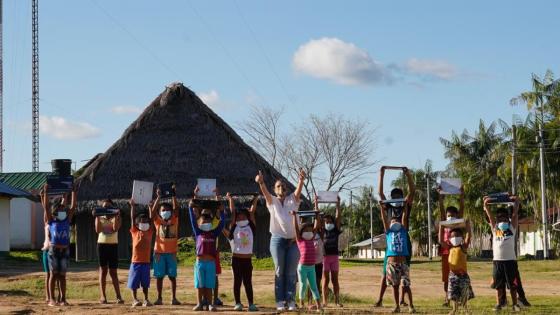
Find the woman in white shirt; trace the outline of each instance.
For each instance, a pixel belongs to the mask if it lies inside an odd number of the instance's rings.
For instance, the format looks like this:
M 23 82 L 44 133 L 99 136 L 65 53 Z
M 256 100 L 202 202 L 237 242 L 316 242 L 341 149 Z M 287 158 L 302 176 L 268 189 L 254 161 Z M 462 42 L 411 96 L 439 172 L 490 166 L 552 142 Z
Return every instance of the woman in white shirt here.
M 277 180 L 274 185 L 274 191 L 276 196 L 271 195 L 265 184 L 263 175 L 260 171 L 255 180 L 259 185 L 260 189 L 266 200 L 267 206 L 270 213 L 270 233 L 272 234 L 270 242 L 270 250 L 275 266 L 275 297 L 277 310 L 280 311 L 287 309 L 291 312 L 297 310 L 295 302 L 295 297 L 297 278 L 297 268 L 299 257 L 299 251 L 295 241 L 296 233 L 293 226 L 290 212 L 298 210 L 300 203 L 300 197 L 306 175 L 304 171 L 300 170 L 298 184 L 294 193 L 288 195 L 286 183 L 282 180 Z

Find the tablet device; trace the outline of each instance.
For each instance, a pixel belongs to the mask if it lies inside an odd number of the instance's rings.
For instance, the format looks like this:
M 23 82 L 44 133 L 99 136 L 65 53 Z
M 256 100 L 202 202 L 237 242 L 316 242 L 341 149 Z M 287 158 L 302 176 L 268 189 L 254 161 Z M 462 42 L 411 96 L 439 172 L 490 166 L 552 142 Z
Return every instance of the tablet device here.
M 94 210 L 94 216 L 109 216 L 118 214 L 120 210 L 117 208 L 107 208 L 99 207 Z
M 338 192 L 336 191 L 318 191 L 317 196 L 318 194 L 318 202 L 321 203 L 336 203 L 338 200 Z
M 441 192 L 439 193 L 443 194 L 454 195 L 461 194 L 461 189 L 460 189 L 462 184 L 460 179 L 456 178 L 442 178 L 440 184 Z
M 465 228 L 466 226 L 466 224 L 465 219 L 461 218 L 456 218 L 458 219 L 453 219 L 442 221 L 439 222 L 439 223 L 442 227 L 450 229 L 461 228 Z
M 48 187 L 48 195 L 57 195 L 66 193 L 72 191 L 73 183 L 73 176 L 64 176 L 52 175 L 48 175 L 46 179 Z
M 145 181 L 133 180 L 133 186 L 132 197 L 135 203 L 141 205 L 148 205 L 151 201 L 153 197 L 153 189 L 154 183 Z
M 201 197 L 213 197 L 217 194 L 215 193 L 216 185 L 216 179 L 200 178 L 199 178 L 197 182 L 198 188 L 199 186 L 199 191 L 197 195 Z
M 162 183 L 158 185 L 158 189 L 160 190 L 160 196 L 163 198 L 170 198 L 175 196 L 175 192 L 173 188 L 174 184 L 174 182 L 168 182 L 166 183 Z

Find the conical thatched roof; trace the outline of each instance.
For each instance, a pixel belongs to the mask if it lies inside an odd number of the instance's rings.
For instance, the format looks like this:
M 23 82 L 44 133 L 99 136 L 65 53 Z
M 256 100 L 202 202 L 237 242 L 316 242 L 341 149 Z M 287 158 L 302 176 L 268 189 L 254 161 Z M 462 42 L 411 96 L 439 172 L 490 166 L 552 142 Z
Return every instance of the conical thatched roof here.
M 269 186 L 277 178 L 286 179 L 264 159 L 242 140 L 240 136 L 223 120 L 218 116 L 191 91 L 180 83 L 175 83 L 168 86 L 125 131 L 121 138 L 104 153 L 96 155 L 80 172 L 78 197 L 80 201 L 89 201 L 102 199 L 108 196 L 114 199 L 127 199 L 131 196 L 133 180 L 144 180 L 158 183 L 172 181 L 177 183 L 177 193 L 180 198 L 190 197 L 195 186 L 197 178 L 216 178 L 221 192 L 250 192 L 259 191 L 254 179 L 258 170 L 262 170 Z M 293 185 L 289 184 L 289 188 L 294 189 Z

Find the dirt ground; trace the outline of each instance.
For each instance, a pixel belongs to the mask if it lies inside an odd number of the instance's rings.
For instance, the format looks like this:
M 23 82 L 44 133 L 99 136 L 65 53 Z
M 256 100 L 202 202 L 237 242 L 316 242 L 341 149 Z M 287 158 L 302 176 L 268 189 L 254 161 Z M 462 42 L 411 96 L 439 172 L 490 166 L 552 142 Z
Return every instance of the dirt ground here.
M 30 294 L 23 290 L 0 291 L 0 314 L 54 313 L 77 314 L 124 314 L 128 313 L 161 314 L 189 313 L 194 305 L 195 293 L 191 268 L 180 268 L 178 280 L 178 298 L 185 304 L 177 307 L 167 305 L 148 308 L 130 308 L 131 296 L 126 287 L 127 269 L 119 269 L 119 277 L 126 305 L 111 304 L 103 305 L 97 304 L 98 296 L 97 273 L 92 266 L 76 266 L 67 276 L 68 281 L 73 283 L 67 294 L 70 307 L 47 307 L 43 300 L 36 297 L 37 293 Z M 372 305 L 379 292 L 380 273 L 381 269 L 379 265 L 367 265 L 369 266 L 346 267 L 341 273 L 341 291 L 347 298 L 344 309 L 326 308 L 327 313 L 357 314 L 362 313 L 388 313 L 392 304 L 391 289 L 385 294 L 385 307 L 374 309 Z M 444 299 L 440 273 L 433 268 L 437 265 L 432 264 L 429 268 L 412 268 L 412 287 L 415 300 L 439 300 Z M 274 313 L 273 304 L 273 271 L 254 271 L 253 278 L 255 301 L 261 309 L 261 314 Z M 14 265 L 0 270 L 0 280 L 9 286 L 10 283 L 26 283 L 26 281 L 36 281 L 44 277 L 43 272 L 24 273 L 25 267 Z M 220 277 L 220 292 L 226 305 L 219 308 L 220 312 L 230 313 L 233 304 L 232 287 L 232 275 L 228 268 L 224 268 L 224 272 Z M 559 288 L 560 280 L 553 278 L 536 281 L 525 281 L 524 285 L 528 296 L 543 294 L 542 287 Z M 490 274 L 485 280 L 486 269 L 483 274 L 473 276 L 473 288 L 477 297 L 492 297 L 496 292 L 489 288 Z M 164 303 L 169 304 L 170 298 L 168 281 L 164 285 Z M 107 287 L 109 303 L 114 303 L 114 293 L 109 281 Z M 151 281 L 150 298 L 153 303 L 155 299 L 155 281 Z M 556 299 L 560 298 L 558 289 L 545 293 Z M 91 299 L 76 299 L 77 295 L 90 295 Z M 245 295 L 242 288 L 242 301 L 246 305 Z M 73 294 L 73 290 L 81 290 L 80 294 Z

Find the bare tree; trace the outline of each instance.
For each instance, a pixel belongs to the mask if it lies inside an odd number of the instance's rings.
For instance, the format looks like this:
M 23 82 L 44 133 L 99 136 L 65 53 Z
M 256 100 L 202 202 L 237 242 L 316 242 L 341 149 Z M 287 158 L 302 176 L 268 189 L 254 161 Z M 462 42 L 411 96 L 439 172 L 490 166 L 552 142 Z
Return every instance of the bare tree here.
M 239 125 L 239 128 L 243 133 L 249 144 L 254 148 L 271 163 L 272 167 L 278 168 L 278 155 L 280 150 L 279 146 L 280 132 L 279 127 L 281 118 L 284 112 L 284 108 L 282 107 L 277 109 L 263 106 L 252 106 L 248 118 Z

